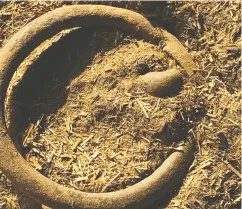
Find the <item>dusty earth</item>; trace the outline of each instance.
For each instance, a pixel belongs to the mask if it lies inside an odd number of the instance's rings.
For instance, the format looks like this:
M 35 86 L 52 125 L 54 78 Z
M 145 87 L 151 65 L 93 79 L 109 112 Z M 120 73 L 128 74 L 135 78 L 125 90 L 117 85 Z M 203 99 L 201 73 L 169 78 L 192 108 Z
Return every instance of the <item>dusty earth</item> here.
M 32 73 L 27 73 L 19 91 L 14 95 L 15 116 L 12 120 L 21 125 L 14 127 L 17 131 L 13 134 L 22 139 L 21 144 L 23 155 L 37 170 L 57 182 L 66 186 L 86 191 L 95 192 L 111 191 L 127 187 L 139 181 L 154 171 L 174 148 L 176 143 L 187 138 L 194 141 L 196 145 L 196 158 L 179 190 L 167 195 L 155 208 L 240 208 L 241 197 L 240 192 L 241 182 L 240 165 L 240 102 L 241 30 L 240 21 L 241 5 L 237 2 L 212 2 L 208 3 L 192 2 L 174 2 L 170 3 L 160 2 L 147 3 L 141 2 L 131 2 L 114 5 L 141 12 L 157 26 L 163 26 L 181 40 L 194 56 L 199 69 L 194 77 L 187 80 L 182 91 L 179 95 L 163 99 L 154 98 L 138 88 L 135 82 L 136 78 L 150 71 L 162 71 L 178 66 L 155 46 L 135 38 L 124 32 L 115 30 L 91 29 L 91 32 L 80 28 L 70 37 L 64 38 L 62 46 L 55 46 L 60 53 L 53 55 L 50 50 L 41 60 L 41 64 Z M 15 32 L 36 17 L 57 7 L 63 6 L 64 2 L 35 2 L 9 2 L 1 5 L 0 14 L 1 27 L 0 34 L 1 46 Z M 24 208 L 18 200 L 20 196 L 5 176 L 1 173 L 0 208 Z M 45 71 L 51 71 L 51 76 L 47 79 Z M 27 90 L 24 97 L 17 94 Z M 15 82 L 23 76 L 16 75 Z M 83 42 L 79 40 L 81 35 Z

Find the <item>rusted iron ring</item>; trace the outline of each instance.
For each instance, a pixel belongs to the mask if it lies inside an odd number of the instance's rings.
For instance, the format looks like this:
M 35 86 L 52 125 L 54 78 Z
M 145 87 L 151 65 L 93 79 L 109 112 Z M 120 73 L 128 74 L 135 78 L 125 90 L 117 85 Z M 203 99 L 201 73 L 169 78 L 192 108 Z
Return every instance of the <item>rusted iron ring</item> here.
M 185 70 L 189 76 L 195 67 L 191 57 L 184 47 L 175 37 L 164 30 L 156 29 L 141 15 L 125 9 L 96 5 L 80 5 L 76 6 L 66 6 L 47 13 L 29 23 L 13 36 L 4 47 L 0 50 L 0 157 L 0 168 L 16 187 L 20 188 L 24 192 L 37 201 L 53 208 L 82 208 L 97 209 L 142 208 L 148 205 L 166 193 L 178 182 L 182 180 L 193 159 L 193 154 L 192 147 L 188 142 L 178 148 L 182 151 L 177 151 L 171 154 L 159 168 L 150 176 L 138 183 L 126 189 L 108 193 L 87 193 L 68 188 L 60 185 L 43 176 L 28 164 L 16 149 L 10 138 L 7 134 L 4 116 L 4 103 L 8 86 L 14 73 L 23 60 L 39 45 L 45 40 L 50 38 L 65 29 L 76 27 L 90 26 L 107 27 L 116 27 L 130 32 L 148 41 L 158 45 L 162 40 L 165 44 L 163 50 L 173 57 Z

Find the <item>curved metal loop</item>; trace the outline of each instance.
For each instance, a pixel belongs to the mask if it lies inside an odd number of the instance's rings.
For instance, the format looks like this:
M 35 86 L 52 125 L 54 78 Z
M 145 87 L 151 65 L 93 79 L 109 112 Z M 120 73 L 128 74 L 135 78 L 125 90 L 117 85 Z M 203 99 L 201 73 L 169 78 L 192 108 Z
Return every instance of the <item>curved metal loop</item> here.
M 164 50 L 176 59 L 186 71 L 189 75 L 195 67 L 190 55 L 182 45 L 175 37 L 163 30 L 161 31 L 155 28 L 142 16 L 134 12 L 124 9 L 107 6 L 91 5 L 81 5 L 77 6 L 66 6 L 47 13 L 31 22 L 13 36 L 4 47 L 0 50 L 0 151 L 0 168 L 12 182 L 15 186 L 19 187 L 22 191 L 41 203 L 54 208 L 88 208 L 97 209 L 142 208 L 148 205 L 172 188 L 178 182 L 183 178 L 193 159 L 192 146 L 188 143 L 181 146 L 179 151 L 172 153 L 164 163 L 150 176 L 138 183 L 126 189 L 108 193 L 87 193 L 68 188 L 60 185 L 43 176 L 30 166 L 17 151 L 13 143 L 6 133 L 6 127 L 4 117 L 4 102 L 7 89 L 13 74 L 21 63 L 29 54 L 33 50 L 41 43 L 64 29 L 83 26 L 100 26 L 120 28 L 139 36 L 145 40 L 157 44 L 161 41 L 165 41 L 165 45 Z

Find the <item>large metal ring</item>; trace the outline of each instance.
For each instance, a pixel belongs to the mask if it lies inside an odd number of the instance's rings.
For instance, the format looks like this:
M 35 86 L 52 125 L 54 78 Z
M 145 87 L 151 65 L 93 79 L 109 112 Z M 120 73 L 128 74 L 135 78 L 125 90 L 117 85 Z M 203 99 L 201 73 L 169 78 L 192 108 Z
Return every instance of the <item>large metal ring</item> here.
M 180 151 L 173 152 L 157 170 L 151 175 L 140 182 L 126 189 L 108 193 L 88 193 L 79 191 L 62 186 L 52 181 L 39 173 L 27 163 L 17 150 L 7 133 L 4 115 L 4 103 L 8 86 L 14 73 L 23 60 L 39 45 L 45 40 L 50 38 L 65 29 L 84 26 L 113 27 L 119 28 L 130 32 L 147 41 L 157 44 L 162 41 L 165 43 L 163 50 L 175 59 L 184 68 L 185 72 L 190 75 L 195 67 L 192 58 L 181 43 L 172 35 L 166 31 L 154 28 L 143 16 L 134 12 L 124 9 L 107 6 L 93 5 L 80 5 L 76 6 L 66 6 L 47 13 L 29 23 L 13 36 L 0 51 L 0 155 L 0 168 L 13 184 L 34 199 L 39 202 L 54 208 L 82 208 L 97 209 L 142 208 L 148 205 L 170 190 L 176 183 L 181 181 L 193 160 L 193 154 L 192 147 L 188 142 L 180 146 Z

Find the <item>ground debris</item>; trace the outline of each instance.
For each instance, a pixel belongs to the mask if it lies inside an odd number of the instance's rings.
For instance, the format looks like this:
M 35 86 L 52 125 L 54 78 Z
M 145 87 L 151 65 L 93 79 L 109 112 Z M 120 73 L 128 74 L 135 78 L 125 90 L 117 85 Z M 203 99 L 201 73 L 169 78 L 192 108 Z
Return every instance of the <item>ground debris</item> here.
M 48 176 L 52 175 L 56 182 L 81 190 L 101 191 L 105 189 L 109 191 L 120 188 L 116 184 L 128 180 L 127 184 L 131 185 L 147 175 L 146 170 L 150 171 L 160 164 L 175 146 L 168 144 L 161 146 L 159 134 L 152 137 L 138 131 L 143 129 L 148 120 L 159 118 L 165 115 L 171 115 L 170 120 L 175 118 L 176 128 L 180 128 L 180 124 L 185 124 L 188 128 L 188 137 L 197 142 L 198 149 L 196 153 L 196 158 L 184 183 L 178 193 L 170 195 L 173 197 L 166 208 L 240 208 L 241 198 L 240 190 L 241 186 L 240 170 L 241 166 L 240 137 L 240 87 L 241 77 L 240 73 L 241 61 L 241 3 L 237 1 L 213 2 L 171 2 L 165 3 L 165 11 L 163 12 L 164 4 L 159 3 L 146 9 L 143 2 L 121 2 L 118 6 L 126 7 L 143 13 L 154 22 L 160 23 L 179 38 L 194 56 L 199 68 L 195 71 L 201 74 L 202 78 L 196 77 L 187 82 L 181 95 L 166 101 L 158 99 L 152 100 L 139 90 L 129 91 L 132 83 L 121 84 L 119 78 L 123 76 L 132 76 L 127 73 L 147 73 L 147 66 L 155 71 L 157 67 L 154 63 L 154 59 L 146 60 L 146 65 L 142 65 L 142 58 L 129 66 L 136 66 L 135 71 L 130 68 L 126 69 L 126 55 L 138 46 L 143 47 L 143 42 L 127 37 L 119 31 L 115 32 L 114 46 L 121 52 L 116 54 L 116 61 L 120 57 L 120 62 L 113 66 L 105 61 L 105 56 L 111 56 L 115 54 L 115 50 L 101 51 L 96 55 L 96 61 L 86 67 L 92 74 L 88 75 L 83 73 L 84 79 L 80 76 L 66 89 L 71 93 L 86 87 L 100 84 L 109 90 L 103 92 L 93 89 L 96 93 L 88 96 L 89 103 L 85 105 L 89 107 L 99 102 L 103 104 L 91 110 L 84 110 L 81 101 L 81 96 L 75 99 L 77 104 L 69 105 L 71 117 L 67 118 L 67 111 L 59 115 L 62 119 L 62 129 L 56 130 L 53 116 L 49 115 L 45 132 L 30 131 L 26 141 L 27 148 L 33 146 L 26 158 L 32 159 L 33 166 L 37 167 L 38 171 Z M 32 1 L 28 2 L 12 2 L 1 4 L 0 9 L 0 44 L 3 45 L 10 36 L 32 19 L 46 12 L 63 5 L 62 1 L 40 2 Z M 18 208 L 18 196 L 8 180 L 1 173 L 0 184 L 0 207 L 7 208 Z M 129 131 L 121 131 L 119 127 L 110 130 L 109 126 L 99 121 L 114 122 L 121 118 L 125 119 L 119 124 L 125 127 L 130 127 Z M 123 113 L 127 110 L 135 109 L 143 124 L 135 129 L 136 115 L 131 111 L 124 117 Z M 73 152 L 73 145 L 80 140 L 80 144 L 91 135 L 96 134 L 85 146 L 78 146 Z M 152 123 L 152 128 L 161 132 L 166 130 L 167 123 L 156 125 Z M 172 111 L 160 112 L 168 103 L 171 110 L 176 109 L 180 117 L 172 115 Z M 108 33 L 95 33 L 96 38 L 109 39 Z M 131 51 L 120 45 L 120 40 L 124 40 L 125 44 L 133 44 Z M 98 125 L 87 134 L 88 126 L 92 121 Z M 115 66 L 123 70 L 109 80 L 104 79 L 118 71 Z M 111 95 L 110 91 L 119 86 L 119 94 Z M 135 99 L 139 99 L 149 118 L 147 117 Z M 100 63 L 104 70 L 100 73 L 95 71 Z M 118 174 L 124 168 L 128 168 L 126 175 Z M 110 144 L 105 134 L 113 137 Z M 91 114 L 96 108 L 100 110 L 96 115 Z M 174 60 L 168 60 L 169 66 L 174 64 Z M 38 138 L 33 138 L 33 134 L 39 134 Z M 153 166 L 149 159 L 157 163 Z M 97 167 L 97 163 L 101 163 L 103 167 Z M 56 80 L 56 89 L 60 85 Z M 111 2 L 101 4 L 116 4 Z M 106 106 L 111 108 L 106 112 Z M 81 131 L 77 127 L 84 127 Z M 145 51 L 149 57 L 149 51 Z M 81 111 L 74 109 L 79 107 Z M 101 136 L 99 130 L 103 131 Z M 159 59 L 155 63 L 160 63 Z

